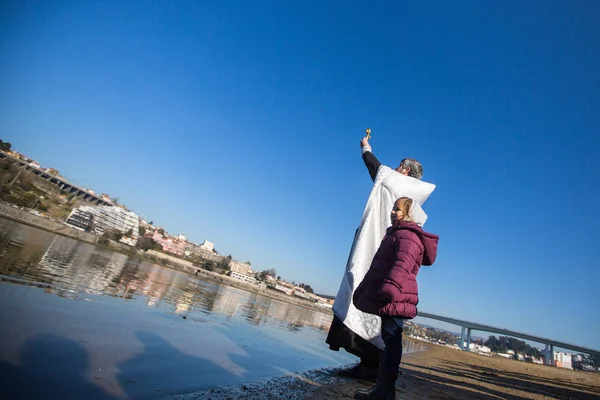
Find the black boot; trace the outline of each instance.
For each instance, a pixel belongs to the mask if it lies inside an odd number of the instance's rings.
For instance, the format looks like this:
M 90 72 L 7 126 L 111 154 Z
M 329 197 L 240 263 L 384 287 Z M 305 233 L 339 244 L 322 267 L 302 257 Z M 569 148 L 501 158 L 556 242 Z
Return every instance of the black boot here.
M 378 368 L 371 368 L 361 361 L 360 363 L 351 368 L 347 369 L 339 370 L 335 371 L 336 374 L 343 377 L 361 380 L 364 380 L 372 382 L 376 382 L 378 375 Z
M 395 395 L 396 391 L 395 388 L 395 384 L 398 374 L 396 373 L 381 373 L 379 377 L 375 386 L 369 389 L 357 389 L 355 396 L 356 399 L 373 400 L 395 400 Z

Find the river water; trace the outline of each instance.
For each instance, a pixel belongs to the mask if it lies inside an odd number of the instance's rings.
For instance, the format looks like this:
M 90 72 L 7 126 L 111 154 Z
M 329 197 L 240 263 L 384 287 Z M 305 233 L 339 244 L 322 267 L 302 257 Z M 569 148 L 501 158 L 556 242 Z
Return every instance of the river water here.
M 332 316 L 203 279 L 0 218 L 0 383 L 11 398 L 152 399 L 220 386 L 233 385 L 310 369 L 330 367 L 357 361 L 345 352 L 331 352 L 324 342 Z

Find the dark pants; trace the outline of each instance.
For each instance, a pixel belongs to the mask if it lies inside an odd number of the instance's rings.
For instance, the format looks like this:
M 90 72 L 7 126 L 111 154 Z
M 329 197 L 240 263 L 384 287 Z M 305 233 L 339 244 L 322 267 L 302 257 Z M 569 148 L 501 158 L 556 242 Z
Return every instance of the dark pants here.
M 381 361 L 382 375 L 393 376 L 398 373 L 402 355 L 402 338 L 404 319 L 396 317 L 384 317 L 381 318 L 381 333 L 385 346 L 385 347 Z

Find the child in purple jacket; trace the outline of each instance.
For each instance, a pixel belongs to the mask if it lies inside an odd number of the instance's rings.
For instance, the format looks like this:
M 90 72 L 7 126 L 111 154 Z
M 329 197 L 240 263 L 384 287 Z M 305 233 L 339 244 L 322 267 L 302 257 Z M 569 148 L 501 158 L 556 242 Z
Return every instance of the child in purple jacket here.
M 436 258 L 439 236 L 423 231 L 409 216 L 413 201 L 405 196 L 397 200 L 391 213 L 391 223 L 374 257 L 369 270 L 353 295 L 353 303 L 358 310 L 381 317 L 381 334 L 385 345 L 377 382 L 371 389 L 365 390 L 358 389 L 356 399 L 395 399 L 395 382 L 397 378 L 402 354 L 402 336 L 404 319 L 413 319 L 417 314 L 418 288 L 416 278 L 421 265 L 432 265 Z

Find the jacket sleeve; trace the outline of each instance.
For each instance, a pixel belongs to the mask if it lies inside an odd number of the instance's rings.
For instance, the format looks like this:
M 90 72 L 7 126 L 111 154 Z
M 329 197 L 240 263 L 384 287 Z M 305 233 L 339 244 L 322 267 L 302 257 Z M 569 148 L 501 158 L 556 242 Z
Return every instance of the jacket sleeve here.
M 382 164 L 381 163 L 374 155 L 371 151 L 365 151 L 362 156 L 364 162 L 368 170 L 372 180 L 375 181 L 376 176 L 379 168 Z

